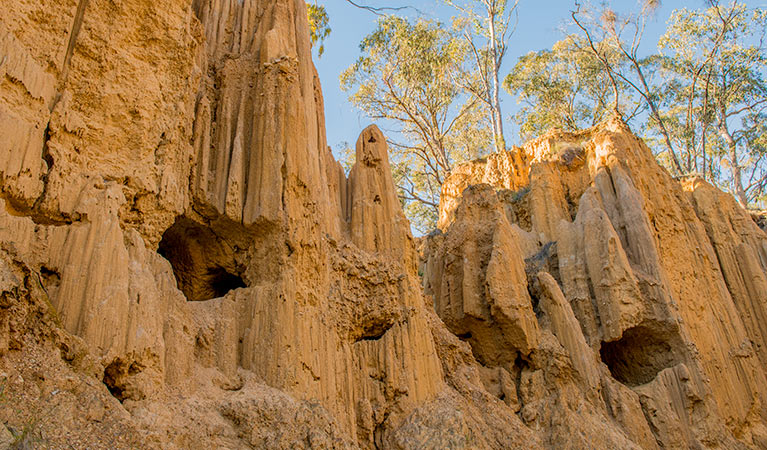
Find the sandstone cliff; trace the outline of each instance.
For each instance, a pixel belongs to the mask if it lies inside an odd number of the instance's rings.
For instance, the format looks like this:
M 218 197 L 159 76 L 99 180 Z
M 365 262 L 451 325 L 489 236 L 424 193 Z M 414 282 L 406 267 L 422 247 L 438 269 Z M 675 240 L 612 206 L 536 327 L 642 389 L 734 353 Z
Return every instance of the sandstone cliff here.
M 391 180 L 385 137 L 374 125 L 360 132 L 355 165 L 347 177 L 326 146 L 321 88 L 312 61 L 303 0 L 108 0 L 36 1 L 11 0 L 0 3 L 0 420 L 0 439 L 50 448 L 766 448 L 767 237 L 732 199 L 700 180 L 674 181 L 655 163 L 648 149 L 619 122 L 571 135 L 554 133 L 519 149 L 462 166 L 444 186 L 439 232 L 429 238 L 420 261 Z

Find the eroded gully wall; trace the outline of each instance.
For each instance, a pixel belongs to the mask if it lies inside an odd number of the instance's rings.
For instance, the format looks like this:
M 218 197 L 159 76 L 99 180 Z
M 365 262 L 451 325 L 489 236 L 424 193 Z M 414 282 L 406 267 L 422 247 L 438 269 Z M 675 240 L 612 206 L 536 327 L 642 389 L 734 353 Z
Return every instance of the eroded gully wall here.
M 631 408 L 611 408 L 617 380 L 624 395 L 637 399 L 646 422 L 659 445 L 675 447 L 715 446 L 719 435 L 728 434 L 757 446 L 763 445 L 765 380 L 763 325 L 758 324 L 765 313 L 763 282 L 767 265 L 766 236 L 732 198 L 695 177 L 679 184 L 656 164 L 649 149 L 618 119 L 579 133 L 553 132 L 520 148 L 459 167 L 443 188 L 439 232 L 426 241 L 425 289 L 434 296 L 435 308 L 451 330 L 464 337 L 482 364 L 501 367 L 512 373 L 546 365 L 538 351 L 528 345 L 537 330 L 516 317 L 536 315 L 544 328 L 549 327 L 568 352 L 583 381 L 597 388 L 611 416 L 617 420 Z M 527 277 L 498 277 L 497 262 L 518 272 L 527 269 Z M 502 342 L 512 334 L 527 338 L 510 346 Z M 531 303 L 517 293 L 526 287 L 532 293 Z M 565 324 L 570 314 L 577 320 L 579 330 Z M 501 331 L 508 322 L 515 324 L 513 331 Z M 508 297 L 524 300 L 509 303 Z M 529 178 L 512 175 L 529 173 Z
M 357 142 L 357 163 L 347 178 L 326 147 L 321 88 L 312 64 L 304 3 L 299 0 L 205 0 L 27 2 L 18 0 L 0 4 L 0 193 L 0 238 L 4 255 L 28 285 L 37 279 L 66 332 L 80 338 L 96 362 L 95 375 L 130 414 L 119 418 L 151 447 L 261 447 L 466 448 L 722 446 L 763 443 L 763 325 L 764 237 L 726 197 L 704 194 L 705 186 L 686 194 L 656 166 L 647 149 L 625 130 L 614 124 L 568 139 L 555 152 L 562 162 L 544 161 L 554 140 L 468 166 L 462 185 L 447 183 L 440 224 L 447 233 L 434 239 L 425 276 L 434 304 L 422 295 L 413 241 L 393 189 L 384 135 L 374 126 L 363 130 Z M 515 191 L 482 187 L 464 188 L 483 180 Z M 704 288 L 706 303 L 691 296 Z

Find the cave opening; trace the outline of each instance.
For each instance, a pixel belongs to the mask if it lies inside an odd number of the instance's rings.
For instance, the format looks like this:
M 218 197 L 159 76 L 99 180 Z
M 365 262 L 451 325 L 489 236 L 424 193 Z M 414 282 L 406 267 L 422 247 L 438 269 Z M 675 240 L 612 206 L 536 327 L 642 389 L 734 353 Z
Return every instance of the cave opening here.
M 678 335 L 640 325 L 626 330 L 618 341 L 602 342 L 600 350 L 601 360 L 607 365 L 612 375 L 615 379 L 628 386 L 637 386 L 645 384 L 653 380 L 659 372 L 666 368 L 672 367 L 681 362 L 679 355 L 682 346 Z
M 128 366 L 125 362 L 118 358 L 116 358 L 105 368 L 102 380 L 113 397 L 117 398 L 122 404 L 128 397 L 125 381 L 128 370 Z M 135 370 L 134 373 L 138 373 Z
M 221 267 L 208 270 L 208 274 L 210 277 L 210 286 L 215 298 L 224 296 L 228 292 L 235 289 L 247 287 L 244 281 L 241 277 L 230 273 Z
M 232 290 L 248 286 L 242 275 L 243 268 L 237 263 L 235 251 L 237 247 L 211 228 L 185 217 L 180 217 L 164 234 L 159 244 L 158 253 L 167 259 L 170 263 L 179 288 L 189 301 L 202 301 L 222 297 Z
M 117 398 L 122 403 L 125 399 L 124 390 L 122 386 L 119 385 L 117 381 L 119 376 L 118 371 L 118 365 L 113 362 L 105 369 L 102 382 L 107 386 L 107 388 L 113 397 Z

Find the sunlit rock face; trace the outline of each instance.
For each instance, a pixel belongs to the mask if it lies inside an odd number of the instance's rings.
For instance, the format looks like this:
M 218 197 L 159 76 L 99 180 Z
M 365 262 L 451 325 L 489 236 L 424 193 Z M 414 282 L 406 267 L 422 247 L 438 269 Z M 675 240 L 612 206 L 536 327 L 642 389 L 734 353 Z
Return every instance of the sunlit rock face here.
M 574 134 L 554 132 L 524 146 L 458 167 L 443 188 L 439 228 L 416 250 L 391 177 L 385 136 L 375 125 L 360 131 L 355 164 L 347 177 L 326 145 L 322 93 L 312 62 L 305 6 L 302 0 L 102 0 L 40 1 L 8 0 L 0 3 L 0 399 L 0 438 L 34 424 L 29 434 L 41 447 L 110 448 L 734 448 L 767 446 L 764 418 L 767 357 L 767 236 L 731 198 L 698 179 L 675 181 L 656 164 L 648 148 L 619 121 Z
M 578 133 L 553 132 L 508 153 L 459 166 L 443 187 L 439 231 L 426 240 L 422 260 L 426 293 L 433 296 L 435 309 L 448 328 L 468 342 L 476 359 L 484 366 L 497 365 L 511 374 L 521 372 L 521 379 L 540 373 L 541 393 L 521 408 L 527 424 L 544 431 L 544 439 L 557 443 L 564 436 L 584 447 L 593 438 L 558 430 L 562 423 L 580 423 L 579 409 L 562 408 L 564 385 L 581 392 L 586 408 L 618 425 L 624 435 L 640 447 L 686 448 L 745 445 L 758 447 L 764 443 L 765 345 L 767 238 L 756 222 L 730 197 L 698 178 L 676 181 L 656 164 L 649 149 L 617 119 Z M 496 324 L 508 290 L 518 292 L 520 283 L 528 288 L 530 304 L 523 301 L 515 311 L 530 307 L 537 319 L 539 344 L 531 350 L 526 342 L 512 345 L 508 337 L 533 330 L 524 319 L 513 320 L 517 333 Z M 525 170 L 513 165 L 513 174 L 526 173 L 528 177 L 508 176 L 497 161 L 526 161 Z M 552 360 L 551 341 L 572 373 L 565 377 Z M 518 360 L 488 360 L 484 355 L 517 352 Z M 505 257 L 503 277 L 498 277 L 494 258 Z M 508 249 L 508 241 L 516 242 L 516 248 Z M 513 298 L 526 298 L 527 291 Z M 558 424 L 546 429 L 553 419 Z

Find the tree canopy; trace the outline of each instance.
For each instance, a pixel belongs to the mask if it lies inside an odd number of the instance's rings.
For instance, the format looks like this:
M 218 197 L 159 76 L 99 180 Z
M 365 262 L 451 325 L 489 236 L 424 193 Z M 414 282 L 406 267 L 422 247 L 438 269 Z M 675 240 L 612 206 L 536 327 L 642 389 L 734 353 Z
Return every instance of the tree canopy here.
M 767 30 L 767 12 L 761 8 L 750 9 L 736 1 L 724 6 L 712 0 L 709 7 L 697 10 L 677 9 L 672 12 L 665 34 L 659 39 L 657 52 L 642 55 L 640 48 L 646 23 L 659 2 L 643 0 L 637 12 L 620 14 L 605 6 L 597 9 L 576 3 L 572 16 L 577 33 L 566 37 L 549 49 L 529 53 L 520 58 L 504 82 L 504 87 L 524 105 L 514 117 L 519 124 L 521 138 L 528 139 L 552 127 L 575 129 L 597 123 L 612 109 L 623 116 L 655 149 L 659 160 L 675 175 L 697 174 L 733 193 L 744 206 L 766 201 L 767 169 L 765 143 L 765 120 L 767 116 L 767 97 L 765 41 Z
M 310 36 L 313 47 L 319 43 L 317 49 L 318 57 L 321 57 L 324 52 L 324 41 L 330 34 L 332 30 L 329 25 L 329 17 L 325 8 L 325 7 L 316 3 L 307 3 L 307 11 L 310 30 Z
M 341 84 L 352 102 L 371 118 L 385 121 L 393 127 L 389 134 L 390 154 L 395 181 L 406 211 L 417 228 L 428 232 L 436 223 L 441 185 L 457 162 L 476 157 L 486 150 L 493 137 L 488 131 L 482 102 L 463 92 L 458 81 L 468 55 L 466 43 L 452 35 L 438 22 L 424 20 L 412 21 L 397 16 L 385 16 L 378 20 L 377 28 L 363 40 L 360 46 L 362 56 L 341 75 Z
M 679 9 L 672 13 L 666 33 L 660 39 L 661 59 L 669 84 L 662 94 L 667 106 L 666 113 L 672 134 L 682 151 L 685 172 L 701 173 L 709 179 L 730 189 L 744 206 L 764 199 L 767 180 L 764 139 L 767 116 L 767 57 L 764 39 L 767 32 L 767 9 L 747 9 L 743 4 L 734 2 L 726 6 L 715 4 L 704 10 Z
M 603 68 L 602 64 L 587 46 L 586 40 L 576 35 L 570 35 L 555 43 L 551 49 L 532 52 L 522 56 L 504 80 L 504 87 L 510 94 L 518 96 L 523 107 L 513 116 L 520 128 L 520 137 L 524 140 L 532 139 L 551 128 L 559 128 L 571 131 L 594 125 L 605 118 L 612 108 L 612 91 L 609 80 Z M 613 64 L 617 63 L 618 55 L 613 52 L 609 57 Z M 629 105 L 620 109 L 629 110 Z M 625 91 L 625 85 L 621 84 L 621 89 Z
M 506 148 L 504 120 L 516 122 L 521 140 L 531 139 L 551 128 L 574 130 L 597 124 L 611 114 L 619 114 L 651 146 L 658 160 L 675 176 L 697 175 L 734 194 L 741 204 L 766 206 L 767 188 L 767 11 L 763 8 L 749 8 L 738 0 L 725 4 L 712 0 L 703 9 L 675 9 L 668 18 L 666 30 L 654 50 L 643 34 L 661 4 L 658 0 L 639 0 L 637 8 L 618 11 L 603 3 L 596 7 L 574 0 L 569 32 L 551 47 L 521 55 L 505 78 L 500 71 L 517 21 L 517 0 L 441 0 L 457 12 L 449 25 L 431 20 L 405 18 L 394 15 L 400 7 L 372 11 L 380 15 L 375 28 L 360 44 L 361 57 L 341 75 L 341 84 L 352 103 L 372 119 L 381 121 L 389 136 L 393 172 L 406 213 L 419 231 L 426 232 L 436 223 L 441 186 L 457 163 Z M 511 117 L 502 117 L 498 87 L 517 97 L 520 105 Z
M 506 55 L 510 39 L 516 27 L 516 13 L 519 0 L 445 0 L 447 4 L 451 5 L 460 13 L 453 21 L 453 28 L 469 48 L 469 67 L 464 69 L 464 75 L 458 81 L 462 89 L 483 103 L 488 111 L 496 151 L 506 150 L 506 144 L 500 98 L 501 66 Z

